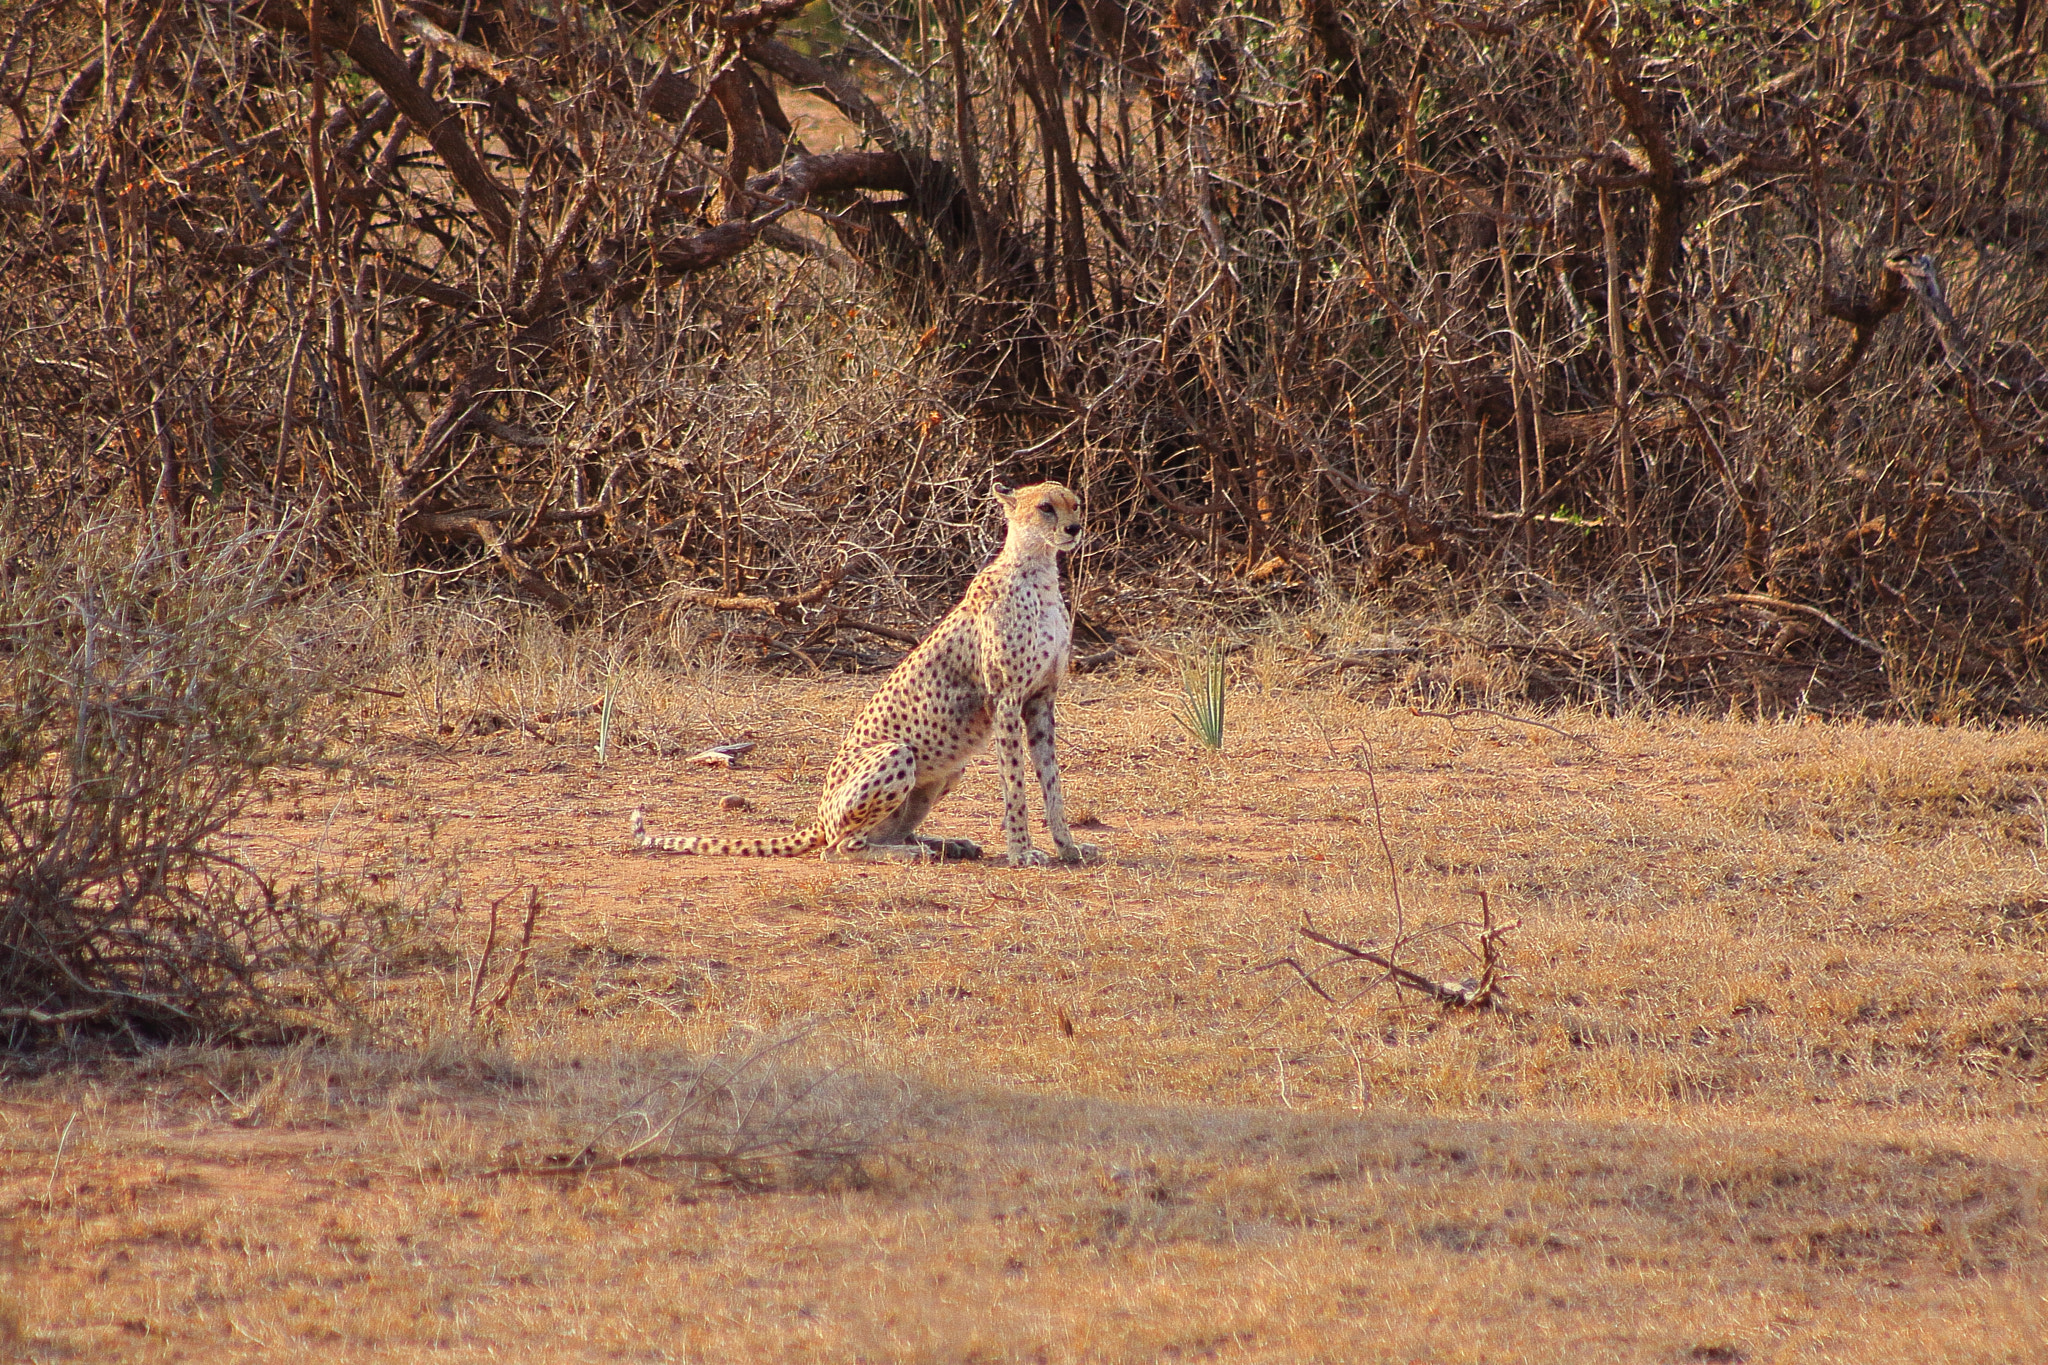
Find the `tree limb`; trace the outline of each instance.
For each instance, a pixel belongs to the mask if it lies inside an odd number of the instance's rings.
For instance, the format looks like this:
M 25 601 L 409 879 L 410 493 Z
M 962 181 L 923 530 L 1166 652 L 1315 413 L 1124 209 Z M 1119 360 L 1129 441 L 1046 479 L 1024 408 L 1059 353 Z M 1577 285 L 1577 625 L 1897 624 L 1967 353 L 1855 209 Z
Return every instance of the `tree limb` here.
M 774 598 L 722 594 L 710 589 L 679 588 L 674 590 L 675 599 L 686 604 L 707 606 L 714 610 L 751 612 L 796 618 L 798 608 L 817 604 L 842 580 L 848 568 L 843 564 L 824 573 L 816 585 L 800 593 Z
M 1817 607 L 1761 594 L 1747 593 L 1728 593 L 1685 609 L 1689 611 L 1709 610 L 1720 605 L 1749 605 L 1783 613 L 1793 613 L 1803 615 L 1827 625 L 1853 644 L 1880 657 L 1884 654 L 1883 646 L 1857 633 L 1834 616 Z
M 318 15 L 322 35 L 342 35 L 341 45 L 353 62 L 372 78 L 409 122 L 430 141 L 451 175 L 483 217 L 490 234 L 502 245 L 509 243 L 515 220 L 511 196 L 481 162 L 457 111 L 422 90 L 406 61 L 382 41 L 373 25 L 362 20 L 351 0 L 314 0 L 325 6 Z M 272 31 L 310 38 L 309 14 L 286 0 L 256 0 L 245 12 Z

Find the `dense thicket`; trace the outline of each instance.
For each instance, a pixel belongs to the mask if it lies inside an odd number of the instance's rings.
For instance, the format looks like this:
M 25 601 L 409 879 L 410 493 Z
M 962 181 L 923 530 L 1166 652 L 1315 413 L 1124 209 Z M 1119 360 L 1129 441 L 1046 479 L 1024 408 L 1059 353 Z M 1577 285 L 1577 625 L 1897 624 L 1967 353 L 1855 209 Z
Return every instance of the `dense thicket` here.
M 335 568 L 498 574 L 561 614 L 590 613 L 619 591 L 765 604 L 809 627 L 958 581 L 986 475 L 1052 473 L 1086 487 L 1118 573 L 1177 566 L 1208 581 L 1383 587 L 1429 578 L 1497 603 L 1497 643 L 1564 685 L 1674 697 L 1746 688 L 1868 705 L 2032 710 L 2041 698 L 2048 519 L 2046 4 L 2007 3 L 1486 4 L 1241 0 L 960 0 L 562 3 L 300 0 L 34 1 L 16 9 L 0 53 L 1 448 L 15 517 L 51 517 L 109 494 L 176 511 L 202 498 L 316 524 Z

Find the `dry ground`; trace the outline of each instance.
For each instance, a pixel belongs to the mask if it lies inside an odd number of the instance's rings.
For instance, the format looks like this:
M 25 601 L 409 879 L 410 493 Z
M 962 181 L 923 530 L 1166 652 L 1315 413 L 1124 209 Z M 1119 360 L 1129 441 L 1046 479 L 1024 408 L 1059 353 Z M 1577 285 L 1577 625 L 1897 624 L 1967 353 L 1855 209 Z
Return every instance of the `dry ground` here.
M 427 912 L 455 884 L 454 951 L 377 983 L 381 1046 L 183 1052 L 11 1080 L 0 1091 L 0 1200 L 10 1255 L 0 1334 L 23 1359 L 1142 1361 L 2039 1361 L 2048 1332 L 2048 871 L 2048 733 L 1545 715 L 1557 731 L 1483 715 L 1438 720 L 1324 691 L 1263 690 L 1256 660 L 1241 671 L 1226 751 L 1201 753 L 1168 718 L 1169 683 L 1131 672 L 1076 679 L 1062 709 L 1070 804 L 1108 860 L 1091 868 L 862 867 L 636 855 L 624 840 L 626 811 L 643 801 L 656 828 L 787 829 L 809 815 L 834 737 L 873 681 L 622 674 L 614 752 L 598 766 L 595 719 L 538 720 L 589 683 L 539 667 L 460 682 L 395 677 L 352 774 L 302 779 L 248 820 L 237 845 L 254 862 L 315 855 L 333 869 L 377 867 L 386 890 Z M 1466 972 L 1458 934 L 1415 932 L 1471 917 L 1478 887 L 1512 917 L 1510 1012 L 1455 1016 L 1305 955 L 1300 920 L 1382 947 L 1405 925 L 1404 958 L 1440 976 Z M 663 1152 L 678 1095 L 773 1039 L 711 1125 L 782 1123 L 797 1136 L 753 1163 L 535 1174 L 550 1156 Z M 487 901 L 542 892 L 530 971 L 497 1017 L 466 1008 Z M 930 825 L 997 843 L 994 768 L 982 760 Z M 681 756 L 750 731 L 760 745 L 733 773 L 683 766 Z M 1334 1007 L 1273 962 L 1289 954 L 1320 973 Z M 1402 914 L 1372 815 L 1375 776 Z

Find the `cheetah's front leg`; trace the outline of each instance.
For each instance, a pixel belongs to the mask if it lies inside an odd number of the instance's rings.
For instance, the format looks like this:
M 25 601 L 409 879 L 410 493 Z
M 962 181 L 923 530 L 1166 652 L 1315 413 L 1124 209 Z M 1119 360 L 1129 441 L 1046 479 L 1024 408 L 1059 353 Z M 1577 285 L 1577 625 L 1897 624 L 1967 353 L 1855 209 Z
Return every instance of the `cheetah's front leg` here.
M 1054 692 L 1048 691 L 1026 700 L 1023 707 L 1023 717 L 1027 731 L 1030 753 L 1043 792 L 1047 827 L 1061 860 L 1069 863 L 1094 861 L 1100 857 L 1100 849 L 1094 845 L 1077 843 L 1073 838 L 1065 820 L 1062 788 L 1055 742 L 1054 713 Z
M 1028 806 L 1028 784 L 1026 780 L 1026 731 L 1021 700 L 1006 696 L 996 702 L 993 723 L 993 737 L 998 759 L 1003 793 L 1003 825 L 1008 861 L 1012 866 L 1042 865 L 1051 860 L 1031 846 Z
M 1080 862 L 1100 855 L 1098 849 L 1075 843 L 1065 823 L 1056 759 L 1052 752 L 1051 699 L 1042 697 L 1029 702 L 1004 699 L 997 703 L 994 730 L 1004 793 L 1003 827 L 1011 866 L 1044 865 L 1052 859 L 1031 847 L 1028 813 L 1028 764 L 1037 767 L 1047 805 L 1047 822 L 1061 861 Z

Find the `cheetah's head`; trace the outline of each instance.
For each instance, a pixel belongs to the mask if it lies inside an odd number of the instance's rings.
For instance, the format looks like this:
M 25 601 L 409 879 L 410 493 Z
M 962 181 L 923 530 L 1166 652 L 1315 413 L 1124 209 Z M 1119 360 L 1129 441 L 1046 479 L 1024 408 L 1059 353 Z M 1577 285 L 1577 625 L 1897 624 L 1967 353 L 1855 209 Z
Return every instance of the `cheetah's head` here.
M 1010 538 L 1023 537 L 1048 543 L 1055 551 L 1069 551 L 1077 546 L 1082 530 L 1079 499 L 1073 492 L 1060 484 L 1048 482 L 1015 488 L 999 483 L 994 485 L 994 495 L 1004 508 L 1009 524 Z

